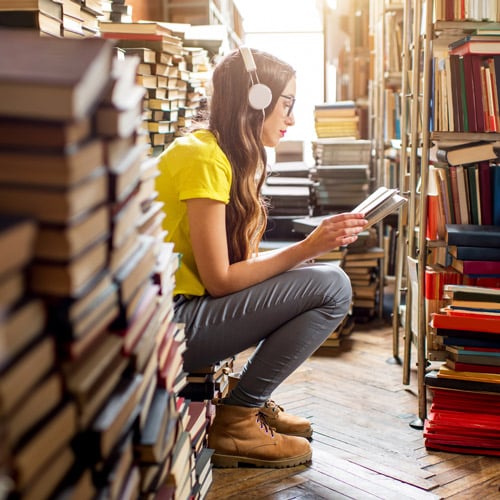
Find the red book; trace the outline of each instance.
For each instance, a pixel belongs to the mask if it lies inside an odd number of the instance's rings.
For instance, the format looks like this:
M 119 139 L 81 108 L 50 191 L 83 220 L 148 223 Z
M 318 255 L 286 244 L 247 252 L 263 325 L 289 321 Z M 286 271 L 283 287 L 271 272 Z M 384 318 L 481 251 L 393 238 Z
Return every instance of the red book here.
M 470 60 L 471 81 L 473 90 L 476 119 L 477 132 L 485 132 L 485 121 L 486 113 L 483 105 L 484 101 L 484 98 L 482 90 L 481 73 L 481 66 L 482 56 L 472 54 L 464 55 L 464 61 L 467 61 L 466 65 L 468 66 Z
M 491 173 L 489 161 L 483 161 L 478 163 L 481 204 L 481 220 L 482 224 L 491 225 L 492 223 L 492 204 Z
M 498 316 L 473 314 L 467 315 L 433 313 L 431 323 L 432 327 L 436 328 L 466 331 L 478 331 L 490 333 L 500 334 L 500 319 Z
M 471 35 L 451 44 L 450 45 L 450 54 L 458 55 L 475 54 L 491 55 L 500 54 L 500 41 L 497 35 L 486 40 L 484 35 L 475 35 L 482 38 L 475 38 Z
M 446 359 L 445 364 L 450 368 L 456 371 L 478 372 L 485 373 L 491 373 L 500 374 L 500 366 L 490 365 L 485 365 L 477 364 L 455 361 L 450 359 Z
M 500 261 L 476 260 L 465 260 L 457 259 L 453 257 L 451 266 L 456 269 L 460 272 L 465 274 L 476 275 L 500 275 Z

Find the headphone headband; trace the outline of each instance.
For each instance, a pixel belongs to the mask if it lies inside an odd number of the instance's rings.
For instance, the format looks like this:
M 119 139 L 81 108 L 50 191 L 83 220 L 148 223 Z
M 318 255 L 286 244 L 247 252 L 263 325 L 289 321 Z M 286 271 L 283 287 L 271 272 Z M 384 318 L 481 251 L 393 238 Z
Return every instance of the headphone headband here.
M 252 84 L 250 88 L 248 97 L 250 106 L 257 110 L 263 110 L 268 107 L 272 100 L 272 93 L 269 87 L 259 82 L 256 65 L 250 48 L 245 46 L 240 46 L 239 50 L 243 60 L 246 70 L 249 74 L 250 78 Z

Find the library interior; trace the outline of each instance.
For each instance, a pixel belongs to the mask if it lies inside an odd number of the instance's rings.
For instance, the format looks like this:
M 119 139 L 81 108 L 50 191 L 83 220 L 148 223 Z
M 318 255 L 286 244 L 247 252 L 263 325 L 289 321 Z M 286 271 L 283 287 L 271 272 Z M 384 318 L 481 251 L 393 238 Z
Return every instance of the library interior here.
M 384 499 L 500 498 L 500 3 L 489 0 L 0 0 L 0 500 L 55 500 Z M 277 141 L 268 137 L 280 122 Z M 340 300 L 349 288 L 344 312 Z M 319 306 L 311 300 L 320 289 Z

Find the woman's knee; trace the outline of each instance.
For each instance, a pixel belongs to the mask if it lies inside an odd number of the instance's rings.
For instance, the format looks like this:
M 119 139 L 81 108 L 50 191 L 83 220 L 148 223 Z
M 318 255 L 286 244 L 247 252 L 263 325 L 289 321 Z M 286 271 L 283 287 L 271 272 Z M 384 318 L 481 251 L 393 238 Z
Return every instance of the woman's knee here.
M 325 295 L 333 304 L 337 308 L 341 308 L 345 311 L 346 315 L 351 305 L 352 299 L 352 288 L 350 279 L 343 269 L 338 266 L 328 265 L 324 264 L 319 267 L 320 273 L 320 278 L 323 282 L 323 286 L 325 287 Z

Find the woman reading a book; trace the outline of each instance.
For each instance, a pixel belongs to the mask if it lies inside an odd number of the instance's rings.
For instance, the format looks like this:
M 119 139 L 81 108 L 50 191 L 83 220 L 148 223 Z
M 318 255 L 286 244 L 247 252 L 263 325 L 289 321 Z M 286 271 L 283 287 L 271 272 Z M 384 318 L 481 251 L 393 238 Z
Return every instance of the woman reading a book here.
M 269 54 L 243 47 L 224 57 L 214 69 L 207 124 L 175 140 L 160 157 L 157 188 L 166 213 L 164 228 L 168 231 L 167 239 L 183 257 L 176 275 L 174 297 L 175 321 L 185 323 L 187 350 L 184 354 L 184 369 L 189 372 L 233 356 L 253 346 L 257 346 L 241 372 L 238 383 L 228 396 L 216 404 L 216 416 L 208 434 L 208 446 L 214 449 L 213 462 L 215 466 L 232 467 L 242 463 L 265 467 L 286 467 L 308 462 L 312 456 L 309 438 L 312 432 L 309 421 L 286 413 L 270 399 L 274 390 L 318 348 L 345 317 L 351 305 L 351 288 L 349 279 L 340 267 L 310 262 L 316 257 L 336 247 L 354 242 L 366 223 L 363 214 L 342 213 L 328 218 L 303 240 L 281 249 L 259 253 L 259 244 L 266 227 L 266 205 L 259 192 L 266 175 L 266 147 L 275 147 L 294 121 L 293 109 L 296 89 L 295 73 L 292 67 Z

